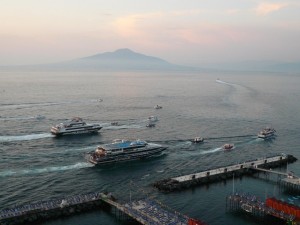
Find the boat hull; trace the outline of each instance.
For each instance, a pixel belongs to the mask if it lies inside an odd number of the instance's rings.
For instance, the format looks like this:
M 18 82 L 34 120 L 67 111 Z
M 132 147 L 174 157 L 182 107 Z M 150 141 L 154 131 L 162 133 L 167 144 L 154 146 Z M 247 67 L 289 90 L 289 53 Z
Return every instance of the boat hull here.
M 52 134 L 56 136 L 72 135 L 79 134 L 96 133 L 100 132 L 98 131 L 103 127 L 96 127 L 98 128 L 82 129 L 72 130 L 62 131 L 58 132 L 51 130 L 51 134 Z
M 271 134 L 265 134 L 267 135 L 262 134 L 258 134 L 258 138 L 265 139 L 272 138 L 276 135 L 273 133 Z
M 163 147 L 159 146 L 161 147 L 157 147 L 150 149 L 146 150 L 137 152 L 135 153 L 131 153 L 116 155 L 118 156 L 104 158 L 100 160 L 95 160 L 90 153 L 87 156 L 87 160 L 91 163 L 97 165 L 103 165 L 115 163 L 124 162 L 129 161 L 138 160 L 150 157 L 154 155 L 162 152 L 167 149 L 167 147 Z

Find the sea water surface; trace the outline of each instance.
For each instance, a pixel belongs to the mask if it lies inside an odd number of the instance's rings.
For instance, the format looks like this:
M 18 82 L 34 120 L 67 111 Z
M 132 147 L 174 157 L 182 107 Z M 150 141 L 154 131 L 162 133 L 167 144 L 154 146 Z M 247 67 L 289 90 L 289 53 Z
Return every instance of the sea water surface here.
M 226 196 L 233 192 L 233 180 L 222 182 L 166 194 L 160 192 L 150 185 L 157 180 L 191 173 L 206 169 L 245 161 L 283 152 L 299 157 L 300 103 L 300 76 L 291 74 L 228 72 L 161 72 L 118 72 L 0 72 L 0 209 L 42 200 L 96 191 L 109 191 L 121 201 L 128 201 L 131 192 L 133 197 L 149 196 L 188 216 L 201 219 L 212 225 L 265 224 L 243 214 L 225 213 Z M 163 154 L 144 160 L 111 165 L 103 167 L 94 166 L 84 160 L 84 154 L 95 149 L 100 144 L 127 138 L 137 138 L 166 145 L 168 148 Z M 96 122 L 102 124 L 103 128 L 98 135 L 78 135 L 55 138 L 50 133 L 51 126 L 76 116 L 82 117 L 87 122 Z M 293 196 L 278 190 L 276 182 L 256 178 L 244 177 L 234 181 L 235 191 L 250 193 L 263 198 L 274 195 L 280 199 L 287 200 Z M 97 224 L 126 224 L 107 212 L 96 211 L 61 219 L 42 222 L 46 225 Z M 268 141 L 258 139 L 255 135 L 266 126 L 273 126 L 277 131 L 276 139 Z M 147 117 L 154 115 L 159 118 L 155 128 L 146 128 Z M 195 137 L 214 138 L 196 145 L 187 140 Z M 221 146 L 226 143 L 235 143 L 235 149 L 228 152 L 221 151 Z M 300 176 L 299 161 L 287 166 Z M 112 121 L 118 121 L 120 126 L 110 126 Z M 153 108 L 157 104 L 164 107 L 158 110 Z M 43 115 L 45 119 L 38 119 L 37 115 Z M 295 198 L 294 203 L 299 205 L 300 201 Z

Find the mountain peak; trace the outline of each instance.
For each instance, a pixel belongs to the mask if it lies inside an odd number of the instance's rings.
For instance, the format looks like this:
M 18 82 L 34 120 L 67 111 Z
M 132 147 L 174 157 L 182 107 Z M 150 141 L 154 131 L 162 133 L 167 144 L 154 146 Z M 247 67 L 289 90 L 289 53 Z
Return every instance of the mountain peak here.
M 115 50 L 115 53 L 136 53 L 134 52 L 128 48 L 123 48 Z
M 95 70 L 119 70 L 123 71 L 130 70 L 174 70 L 181 69 L 181 66 L 174 65 L 162 59 L 156 57 L 150 56 L 135 52 L 127 48 L 122 48 L 116 50 L 112 52 L 107 52 L 101 53 L 86 57 L 73 60 L 69 62 L 60 64 L 61 67 L 65 67 L 82 69 Z
M 139 62 L 143 61 L 145 62 L 160 63 L 169 64 L 169 63 L 162 59 L 155 57 L 149 56 L 135 52 L 127 48 L 121 48 L 123 49 L 119 49 L 113 52 L 107 52 L 101 53 L 87 57 L 83 58 L 80 59 L 82 60 L 89 61 L 91 60 L 96 61 L 94 60 L 101 61 L 105 61 L 110 60 L 108 61 L 115 60 L 113 61 Z

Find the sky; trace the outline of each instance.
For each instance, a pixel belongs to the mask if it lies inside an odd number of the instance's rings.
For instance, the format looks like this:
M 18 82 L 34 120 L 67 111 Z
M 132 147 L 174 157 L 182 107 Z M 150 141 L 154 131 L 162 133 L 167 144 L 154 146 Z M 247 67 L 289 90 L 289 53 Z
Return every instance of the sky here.
M 230 62 L 262 61 L 300 62 L 300 0 L 186 0 L 153 0 L 149 1 L 133 0 L 6 0 L 0 0 L 0 65 L 16 65 L 49 63 L 65 61 L 105 52 L 111 52 L 121 48 L 127 48 L 146 55 L 155 56 L 176 64 L 189 65 Z

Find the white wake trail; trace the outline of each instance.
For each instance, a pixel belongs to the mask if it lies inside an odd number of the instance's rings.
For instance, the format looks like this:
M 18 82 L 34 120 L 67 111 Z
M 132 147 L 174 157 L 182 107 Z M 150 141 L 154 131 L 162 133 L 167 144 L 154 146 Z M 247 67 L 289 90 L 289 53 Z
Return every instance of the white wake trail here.
M 13 136 L 0 136 L 0 142 L 7 142 L 22 141 L 33 140 L 37 139 L 41 139 L 46 138 L 53 137 L 53 135 L 49 133 L 43 133 L 41 134 L 31 134 L 27 135 Z
M 217 152 L 222 150 L 224 150 L 220 147 L 213 149 L 201 152 L 200 154 L 208 154 Z
M 64 171 L 78 169 L 93 167 L 94 165 L 90 163 L 84 162 L 80 162 L 75 164 L 63 166 L 57 166 L 41 168 L 31 169 L 24 169 L 15 171 L 11 170 L 0 172 L 0 177 L 14 176 L 18 176 L 36 174 L 47 173 Z

